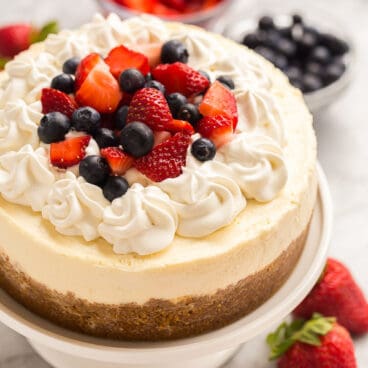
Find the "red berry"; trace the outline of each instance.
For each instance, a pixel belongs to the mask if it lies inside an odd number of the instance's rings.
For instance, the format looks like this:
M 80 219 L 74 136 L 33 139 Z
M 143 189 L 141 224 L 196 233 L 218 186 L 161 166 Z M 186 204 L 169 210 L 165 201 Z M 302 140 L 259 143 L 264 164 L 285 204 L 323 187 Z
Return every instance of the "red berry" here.
M 132 68 L 138 69 L 145 76 L 150 70 L 148 58 L 144 54 L 129 49 L 122 45 L 111 50 L 105 60 L 106 64 L 109 65 L 111 73 L 113 74 L 115 78 L 119 77 L 121 73 L 127 69 Z
M 209 80 L 200 73 L 186 64 L 176 62 L 172 64 L 162 64 L 156 67 L 152 72 L 154 79 L 158 81 L 164 85 L 168 94 L 178 92 L 188 97 L 193 96 L 205 91 L 208 87 L 210 83 Z
M 137 44 L 133 46 L 133 50 L 140 53 L 145 55 L 148 59 L 149 65 L 152 68 L 156 67 L 160 62 L 161 51 L 162 47 L 162 43 L 158 42 L 151 42 L 153 43 L 141 44 Z M 147 74 L 141 71 L 143 74 Z
M 72 138 L 59 142 L 50 144 L 50 160 L 52 165 L 56 166 L 60 168 L 67 168 L 74 165 L 78 164 L 85 156 L 85 152 L 91 138 L 90 136 L 82 136 L 78 137 Z
M 204 117 L 199 121 L 197 131 L 204 137 L 209 139 L 214 142 L 217 148 L 228 142 L 232 139 L 233 135 L 233 121 L 226 116 L 222 115 L 218 115 L 211 117 Z
M 215 81 L 208 90 L 205 95 L 202 102 L 199 106 L 199 110 L 203 116 L 208 116 L 225 115 L 233 121 L 233 127 L 235 131 L 238 121 L 237 105 L 236 99 L 232 91 L 231 91 L 221 83 L 217 81 Z
M 136 160 L 134 164 L 136 168 L 154 182 L 159 182 L 169 178 L 174 178 L 178 176 L 182 173 L 182 169 L 186 163 L 186 159 L 187 149 L 191 140 L 190 135 L 183 133 L 176 133 L 174 136 L 153 148 L 151 152 L 145 156 Z
M 76 90 L 78 90 L 94 67 L 101 62 L 101 57 L 98 53 L 93 53 L 89 55 L 82 59 L 77 68 L 75 75 L 75 86 Z
M 187 121 L 183 120 L 178 120 L 174 119 L 169 123 L 168 123 L 166 127 L 167 131 L 169 131 L 173 133 L 178 132 L 185 132 L 191 135 L 195 133 L 195 131 L 192 125 Z
M 112 173 L 118 175 L 123 175 L 133 164 L 134 158 L 130 156 L 117 147 L 109 147 L 101 150 L 101 156 L 105 158 L 109 165 Z
M 0 57 L 11 58 L 13 57 L 22 51 L 27 50 L 31 43 L 32 27 L 30 24 L 14 24 L 0 28 Z
M 71 118 L 73 112 L 77 109 L 77 105 L 73 99 L 63 92 L 55 89 L 49 88 L 44 88 L 41 95 L 42 111 L 44 115 L 51 112 L 59 112 Z

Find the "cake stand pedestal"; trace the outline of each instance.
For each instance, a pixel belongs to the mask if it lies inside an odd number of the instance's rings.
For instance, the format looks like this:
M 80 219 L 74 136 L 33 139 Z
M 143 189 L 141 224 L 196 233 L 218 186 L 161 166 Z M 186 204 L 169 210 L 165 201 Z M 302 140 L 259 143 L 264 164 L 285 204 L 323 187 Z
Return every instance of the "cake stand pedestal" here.
M 48 362 L 56 368 L 206 368 L 218 368 L 232 357 L 241 345 L 270 330 L 276 326 L 296 307 L 312 288 L 318 279 L 324 267 L 330 239 L 332 223 L 332 208 L 329 190 L 324 174 L 318 165 L 319 192 L 318 198 L 305 248 L 294 270 L 289 278 L 273 297 L 247 316 L 221 329 L 191 338 L 165 342 L 153 343 L 140 343 L 112 341 L 90 337 L 68 331 L 49 322 L 35 315 L 9 297 L 6 293 L 0 290 L 0 321 L 9 327 L 27 338 L 36 351 Z

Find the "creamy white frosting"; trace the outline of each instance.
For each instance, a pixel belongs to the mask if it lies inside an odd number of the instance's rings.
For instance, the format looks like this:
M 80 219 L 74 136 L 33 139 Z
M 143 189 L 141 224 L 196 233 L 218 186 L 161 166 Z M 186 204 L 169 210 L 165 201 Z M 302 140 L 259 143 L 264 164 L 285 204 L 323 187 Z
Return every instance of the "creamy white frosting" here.
M 93 21 L 77 31 L 64 31 L 47 39 L 43 50 L 35 56 L 23 53 L 7 65 L 6 72 L 9 77 L 2 89 L 0 103 L 0 155 L 10 150 L 21 150 L 0 156 L 1 166 L 0 192 L 9 201 L 29 205 L 38 210 L 62 233 L 68 235 L 82 235 L 87 241 L 101 236 L 113 245 L 116 253 L 135 252 L 142 255 L 155 253 L 167 247 L 172 241 L 176 233 L 181 236 L 200 237 L 207 235 L 231 223 L 246 206 L 247 200 L 270 201 L 281 191 L 287 179 L 287 171 L 283 154 L 284 136 L 282 118 L 272 94 L 273 84 L 252 52 L 238 54 L 233 51 L 225 52 L 221 43 L 209 42 L 206 32 L 195 29 L 171 28 L 156 18 L 148 16 L 133 18 L 123 22 L 114 14 L 106 19 L 99 15 Z M 37 126 L 41 117 L 39 100 L 41 89 L 49 86 L 52 78 L 61 72 L 61 64 L 72 55 L 82 57 L 91 52 L 97 52 L 105 55 L 114 47 L 121 44 L 136 48 L 147 43 L 163 42 L 169 39 L 180 39 L 185 43 L 190 54 L 189 65 L 209 72 L 212 80 L 221 75 L 231 76 L 236 86 L 234 93 L 238 102 L 239 118 L 237 133 L 232 141 L 220 148 L 214 160 L 204 163 L 198 162 L 188 150 L 186 167 L 181 176 L 158 183 L 153 183 L 134 169 L 127 171 L 126 178 L 132 186 L 125 195 L 109 204 L 103 197 L 101 189 L 86 183 L 83 179 L 74 177 L 78 174 L 78 167 L 69 168 L 67 173 L 56 172 L 47 162 L 47 149 L 38 150 Z M 30 175 L 31 179 L 18 182 L 16 177 L 23 175 L 12 167 L 26 167 L 24 176 Z M 92 139 L 87 149 L 87 155 L 98 154 L 98 146 Z M 42 179 L 41 170 L 48 173 Z M 22 151 L 27 142 L 27 152 Z M 34 195 L 41 190 L 42 196 Z M 23 154 L 28 158 L 23 163 Z

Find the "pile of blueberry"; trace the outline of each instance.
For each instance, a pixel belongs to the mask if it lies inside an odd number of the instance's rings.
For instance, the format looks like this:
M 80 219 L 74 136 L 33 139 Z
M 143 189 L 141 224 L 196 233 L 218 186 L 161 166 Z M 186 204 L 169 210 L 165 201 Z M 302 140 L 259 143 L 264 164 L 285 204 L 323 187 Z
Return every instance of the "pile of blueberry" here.
M 258 22 L 258 28 L 252 33 L 245 35 L 242 43 L 260 54 L 286 73 L 293 85 L 301 90 L 305 93 L 310 93 L 329 85 L 339 79 L 345 71 L 346 67 L 346 63 L 343 57 L 349 52 L 349 45 L 344 41 L 329 33 L 324 33 L 306 24 L 300 15 L 294 14 L 291 18 L 290 26 L 284 27 L 279 27 L 271 16 L 262 16 Z

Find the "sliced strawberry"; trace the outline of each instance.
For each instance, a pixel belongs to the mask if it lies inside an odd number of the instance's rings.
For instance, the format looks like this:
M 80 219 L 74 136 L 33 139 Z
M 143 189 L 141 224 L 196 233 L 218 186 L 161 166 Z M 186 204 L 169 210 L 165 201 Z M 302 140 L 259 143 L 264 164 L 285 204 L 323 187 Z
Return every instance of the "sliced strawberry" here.
M 172 116 L 167 102 L 163 94 L 159 90 L 152 88 L 144 88 L 135 93 L 131 102 L 127 118 L 127 122 L 130 123 L 136 121 L 142 122 L 149 126 L 152 130 L 157 131 L 168 130 L 167 125 L 171 124 Z
M 69 117 L 70 118 L 75 110 L 77 109 L 77 105 L 73 99 L 63 92 L 55 89 L 49 88 L 43 88 L 41 95 L 42 111 L 44 115 L 51 112 L 59 112 Z
M 139 171 L 155 182 L 159 182 L 169 178 L 174 178 L 178 176 L 182 173 L 182 169 L 186 163 L 186 159 L 187 149 L 191 140 L 190 135 L 183 133 L 176 133 L 173 137 L 158 145 L 147 155 L 135 161 L 134 165 L 137 169 Z
M 133 164 L 134 158 L 130 156 L 117 147 L 109 147 L 101 150 L 101 156 L 105 158 L 107 161 L 113 174 L 119 175 L 123 175 Z
M 198 131 L 202 136 L 211 140 L 215 143 L 216 147 L 219 147 L 228 142 L 232 139 L 233 135 L 233 121 L 226 116 L 222 115 L 218 115 L 211 117 L 204 117 L 199 121 L 198 126 Z
M 156 67 L 152 72 L 154 79 L 162 83 L 166 88 L 168 94 L 176 92 L 181 93 L 187 97 L 193 96 L 205 91 L 209 87 L 210 81 L 200 73 L 186 64 L 177 62 L 172 64 L 162 64 Z
M 131 50 L 122 45 L 111 50 L 105 60 L 106 64 L 109 65 L 111 73 L 113 74 L 115 78 L 118 78 L 122 72 L 129 68 L 135 68 L 141 71 L 142 74 L 146 75 L 150 71 L 149 62 L 147 57 L 141 53 Z
M 91 136 L 82 136 L 78 137 L 72 138 L 59 142 L 50 144 L 50 158 L 52 165 L 56 166 L 60 168 L 67 168 L 74 165 L 78 164 L 85 156 L 86 152 L 86 148 L 90 142 Z
M 151 42 L 153 43 L 141 44 L 139 43 L 135 45 L 131 48 L 135 51 L 145 55 L 148 59 L 149 65 L 152 69 L 153 68 L 160 64 L 161 51 L 162 47 L 162 43 L 158 42 Z
M 154 147 L 155 147 L 160 144 L 164 142 L 170 138 L 172 137 L 171 133 L 167 131 L 157 131 L 159 132 L 154 132 Z
M 236 129 L 238 118 L 237 105 L 235 97 L 233 93 L 226 87 L 222 83 L 215 81 L 208 90 L 205 95 L 203 100 L 199 106 L 199 110 L 203 116 L 208 116 L 225 115 L 231 119 L 232 119 L 233 123 L 234 130 Z
M 166 125 L 166 129 L 171 132 L 173 133 L 178 132 L 185 132 L 191 135 L 195 133 L 195 131 L 192 125 L 187 121 L 183 120 L 179 120 L 173 119 L 171 122 Z
M 109 67 L 101 59 L 100 62 L 93 67 L 79 89 L 76 94 L 76 100 L 80 106 L 89 106 L 94 108 L 101 113 L 111 113 L 116 110 L 122 98 L 122 94 L 119 85 L 117 81 L 110 72 Z
M 83 59 L 78 66 L 75 76 L 75 87 L 77 91 L 81 86 L 87 77 L 88 75 L 95 66 L 100 63 L 102 59 L 100 55 L 96 53 L 92 53 Z

